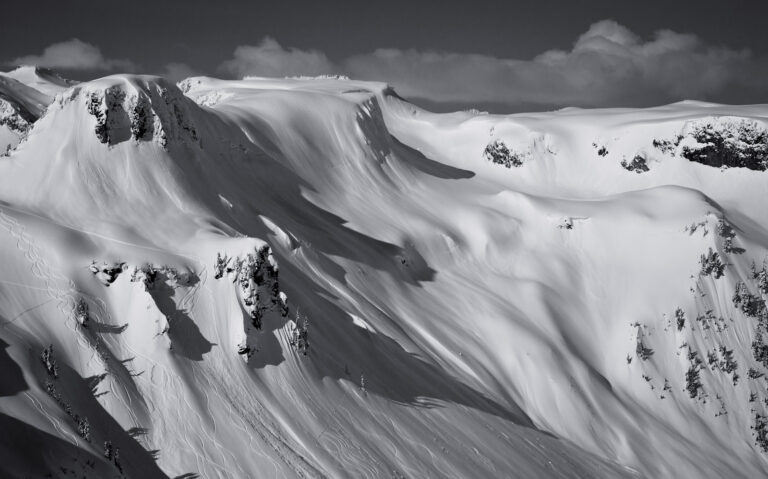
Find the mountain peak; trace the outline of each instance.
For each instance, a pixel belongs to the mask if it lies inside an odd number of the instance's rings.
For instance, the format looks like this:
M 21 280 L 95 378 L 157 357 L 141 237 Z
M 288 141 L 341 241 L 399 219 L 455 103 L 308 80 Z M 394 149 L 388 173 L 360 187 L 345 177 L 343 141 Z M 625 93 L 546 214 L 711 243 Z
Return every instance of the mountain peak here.
M 59 73 L 54 70 L 48 68 L 31 65 L 23 65 L 9 72 L 1 74 L 7 77 L 14 79 L 30 87 L 35 89 L 48 96 L 53 97 L 80 82 L 63 78 Z
M 113 75 L 78 85 L 67 94 L 57 98 L 54 109 L 62 109 L 75 102 L 95 120 L 94 134 L 101 143 L 113 145 L 132 139 L 138 141 L 156 141 L 164 148 L 169 148 L 169 142 L 199 143 L 199 139 L 190 108 L 196 108 L 195 104 L 184 96 L 174 84 L 160 77 L 133 75 Z
M 36 90 L 13 78 L 0 74 L 0 151 L 4 152 L 9 148 L 13 148 L 29 130 L 31 126 L 43 113 L 52 98 Z

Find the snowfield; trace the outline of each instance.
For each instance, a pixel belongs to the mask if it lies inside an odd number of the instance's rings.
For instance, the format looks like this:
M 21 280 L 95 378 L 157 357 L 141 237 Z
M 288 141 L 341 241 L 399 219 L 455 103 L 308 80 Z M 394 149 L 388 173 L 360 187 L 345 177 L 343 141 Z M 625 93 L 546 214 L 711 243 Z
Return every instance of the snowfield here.
M 500 116 L 469 112 L 433 114 L 402 100 L 388 85 L 333 77 L 226 81 L 196 76 L 175 85 L 159 77 L 118 75 L 73 85 L 50 72 L 26 68 L 0 77 L 0 136 L 9 156 L 0 158 L 0 422 L 0 474 L 4 477 L 179 477 L 183 478 L 316 477 L 476 478 L 483 477 L 759 477 L 768 473 L 768 200 L 768 106 L 727 106 L 689 102 L 648 109 L 579 110 Z

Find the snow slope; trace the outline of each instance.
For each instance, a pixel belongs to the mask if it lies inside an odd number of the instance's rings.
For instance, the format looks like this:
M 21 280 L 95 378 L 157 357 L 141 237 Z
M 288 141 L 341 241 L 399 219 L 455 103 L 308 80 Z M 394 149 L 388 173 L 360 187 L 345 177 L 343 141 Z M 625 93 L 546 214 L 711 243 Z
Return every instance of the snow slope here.
M 0 153 L 4 153 L 13 148 L 23 139 L 33 123 L 40 118 L 46 108 L 53 100 L 56 95 L 78 82 L 64 79 L 52 70 L 30 66 L 22 66 L 10 72 L 4 73 L 0 72 Z
M 526 115 L 432 114 L 403 101 L 384 84 L 330 78 L 226 81 L 200 77 L 174 85 L 156 77 L 117 75 L 81 84 L 60 93 L 9 158 L 0 159 L 0 362 L 7 373 L 0 392 L 0 421 L 39 447 L 3 443 L 0 471 L 13 477 L 66 470 L 87 477 L 649 477 L 753 477 L 766 474 L 765 435 L 766 366 L 760 354 L 760 269 L 768 253 L 767 173 L 744 168 L 715 168 L 686 159 L 705 146 L 696 140 L 700 125 L 750 125 L 748 132 L 762 131 L 768 108 L 684 103 L 646 110 L 574 110 Z M 506 168 L 483 157 L 488 144 L 502 145 L 522 166 Z M 751 152 L 759 142 L 728 137 L 728 147 Z M 740 280 L 746 285 L 741 303 L 731 300 Z
M 30 128 L 32 123 L 38 119 L 51 100 L 48 96 L 12 78 L 0 74 L 0 148 L 4 154 L 8 147 L 14 147 Z
M 14 79 L 52 98 L 72 86 L 77 84 L 78 82 L 61 77 L 56 71 L 47 68 L 27 65 L 25 66 L 20 66 L 10 72 L 2 73 L 3 76 Z

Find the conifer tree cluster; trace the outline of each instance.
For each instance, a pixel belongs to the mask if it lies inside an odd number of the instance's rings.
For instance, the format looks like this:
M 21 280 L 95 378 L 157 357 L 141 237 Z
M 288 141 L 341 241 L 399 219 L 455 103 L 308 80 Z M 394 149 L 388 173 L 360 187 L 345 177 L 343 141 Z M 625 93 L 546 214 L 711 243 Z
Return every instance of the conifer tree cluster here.
M 499 164 L 505 166 L 506 168 L 517 167 L 521 167 L 523 164 L 522 160 L 519 155 L 516 154 L 509 149 L 503 141 L 499 140 L 495 140 L 487 145 L 483 153 L 484 157 L 495 164 Z

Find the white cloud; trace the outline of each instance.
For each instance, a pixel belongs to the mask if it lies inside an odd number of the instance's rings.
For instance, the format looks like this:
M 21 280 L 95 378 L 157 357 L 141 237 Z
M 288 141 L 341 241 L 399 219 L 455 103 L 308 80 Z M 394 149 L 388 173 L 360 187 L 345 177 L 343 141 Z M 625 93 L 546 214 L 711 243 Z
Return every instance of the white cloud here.
M 628 29 L 608 19 L 594 24 L 577 39 L 570 51 L 550 50 L 530 60 L 506 59 L 483 55 L 393 50 L 377 50 L 369 54 L 354 56 L 345 62 L 346 71 L 355 77 L 389 81 L 404 95 L 445 102 L 492 102 L 510 104 L 580 105 L 585 106 L 652 104 L 688 98 L 710 99 L 728 88 L 756 85 L 750 75 L 759 66 L 748 51 L 708 46 L 694 35 L 663 30 L 656 32 L 651 40 L 645 42 Z
M 341 73 L 360 79 L 388 81 L 405 97 L 421 98 L 434 102 L 469 103 L 493 103 L 501 105 L 594 106 L 640 106 L 689 99 L 729 101 L 743 90 L 766 94 L 768 88 L 758 82 L 768 70 L 768 61 L 753 58 L 749 51 L 708 45 L 695 35 L 662 30 L 645 40 L 615 21 L 603 20 L 590 26 L 588 30 L 577 38 L 569 50 L 549 50 L 531 59 L 500 58 L 489 55 L 394 49 L 379 49 L 370 53 L 355 55 L 334 65 L 322 52 L 284 48 L 271 38 L 265 38 L 259 45 L 237 47 L 233 58 L 223 63 L 220 70 L 238 77 L 249 75 L 275 76 Z
M 11 63 L 15 65 L 33 65 L 45 67 L 72 70 L 114 70 L 131 72 L 137 68 L 131 61 L 124 59 L 106 59 L 99 48 L 93 45 L 77 39 L 73 39 L 51 45 L 45 48 L 42 54 L 25 56 L 15 59 Z
M 221 71 L 240 77 L 250 75 L 270 77 L 277 77 L 301 75 L 317 75 L 334 73 L 335 68 L 325 55 L 321 52 L 314 50 L 307 51 L 294 48 L 284 48 L 275 40 L 266 36 L 257 46 L 238 46 L 234 52 L 234 58 L 224 62 L 220 67 Z

